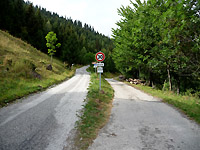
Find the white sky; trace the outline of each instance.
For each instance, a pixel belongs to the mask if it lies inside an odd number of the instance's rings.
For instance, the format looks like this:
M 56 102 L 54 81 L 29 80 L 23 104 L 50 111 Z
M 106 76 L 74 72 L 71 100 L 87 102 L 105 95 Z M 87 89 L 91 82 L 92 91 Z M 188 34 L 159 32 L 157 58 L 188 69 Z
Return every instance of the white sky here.
M 112 33 L 111 28 L 115 28 L 118 27 L 114 24 L 121 19 L 117 12 L 117 8 L 121 8 L 121 5 L 125 6 L 130 5 L 130 1 L 128 0 L 28 0 L 34 4 L 32 5 L 37 5 L 42 7 L 49 11 L 54 12 L 55 12 L 61 16 L 66 16 L 66 18 L 70 18 L 74 20 L 79 20 L 83 23 L 82 24 L 86 23 L 92 26 L 97 31 L 104 34 L 105 35 L 111 37 Z

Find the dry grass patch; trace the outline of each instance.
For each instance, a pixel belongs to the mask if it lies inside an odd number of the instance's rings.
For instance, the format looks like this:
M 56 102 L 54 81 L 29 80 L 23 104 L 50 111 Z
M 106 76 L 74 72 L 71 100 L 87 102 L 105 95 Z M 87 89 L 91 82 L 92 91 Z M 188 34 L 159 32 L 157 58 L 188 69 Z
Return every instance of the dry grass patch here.
M 0 106 L 4 106 L 18 98 L 22 97 L 28 94 L 44 89 L 53 84 L 59 83 L 67 78 L 72 77 L 75 72 L 76 67 L 72 70 L 66 69 L 63 63 L 57 59 L 53 59 L 53 71 L 46 70 L 47 65 L 50 64 L 50 57 L 20 39 L 16 38 L 5 32 L 0 30 Z

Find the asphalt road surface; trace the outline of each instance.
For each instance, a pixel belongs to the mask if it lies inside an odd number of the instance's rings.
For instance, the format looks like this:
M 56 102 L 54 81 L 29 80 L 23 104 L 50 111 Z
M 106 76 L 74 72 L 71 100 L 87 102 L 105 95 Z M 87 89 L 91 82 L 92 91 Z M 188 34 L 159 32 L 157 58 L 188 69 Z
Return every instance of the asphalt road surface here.
M 179 112 L 174 108 L 132 87 L 120 82 L 110 79 L 109 78 L 109 82 L 115 90 L 115 95 L 111 114 L 110 119 L 107 125 L 100 130 L 99 135 L 92 145 L 90 146 L 89 150 L 200 150 L 200 126 L 195 123 Z
M 87 67 L 82 67 L 84 68 L 77 69 L 75 76 L 59 85 L 45 91 L 28 97 L 17 103 L 4 108 L 0 109 L 0 150 L 62 150 L 64 146 L 68 144 L 66 140 L 70 134 L 68 133 L 73 129 L 78 118 L 76 115 L 78 111 L 82 109 L 83 102 L 87 94 L 87 88 L 89 84 L 90 77 L 86 70 Z

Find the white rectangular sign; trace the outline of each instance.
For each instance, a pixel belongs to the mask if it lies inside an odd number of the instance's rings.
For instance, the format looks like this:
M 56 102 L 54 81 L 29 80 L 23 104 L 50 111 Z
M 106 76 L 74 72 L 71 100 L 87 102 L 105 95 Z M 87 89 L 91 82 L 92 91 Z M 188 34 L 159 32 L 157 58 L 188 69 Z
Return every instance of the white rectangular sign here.
M 97 69 L 97 73 L 103 73 L 103 67 L 98 67 Z
M 104 63 L 97 63 L 98 68 L 99 67 L 103 67 L 104 65 Z

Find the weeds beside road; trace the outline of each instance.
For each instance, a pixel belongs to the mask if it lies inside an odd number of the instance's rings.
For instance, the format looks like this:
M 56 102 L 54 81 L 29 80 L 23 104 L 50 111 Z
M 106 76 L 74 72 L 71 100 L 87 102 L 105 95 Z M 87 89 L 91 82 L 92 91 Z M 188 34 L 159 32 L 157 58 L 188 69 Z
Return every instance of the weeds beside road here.
M 104 79 L 102 79 L 102 89 L 103 90 L 99 91 L 99 81 L 98 77 L 95 73 L 91 73 L 91 82 L 89 88 L 88 94 L 86 99 L 86 103 L 83 110 L 82 115 L 79 122 L 77 122 L 78 135 L 77 135 L 75 143 L 76 147 L 81 150 L 86 150 L 88 147 L 96 137 L 98 134 L 99 129 L 103 127 L 106 123 L 109 117 L 111 110 L 112 105 L 112 101 L 114 94 L 114 92 L 112 88 L 108 82 Z

